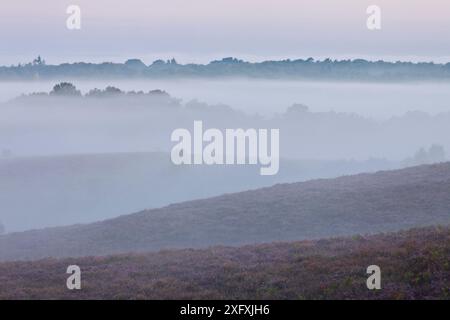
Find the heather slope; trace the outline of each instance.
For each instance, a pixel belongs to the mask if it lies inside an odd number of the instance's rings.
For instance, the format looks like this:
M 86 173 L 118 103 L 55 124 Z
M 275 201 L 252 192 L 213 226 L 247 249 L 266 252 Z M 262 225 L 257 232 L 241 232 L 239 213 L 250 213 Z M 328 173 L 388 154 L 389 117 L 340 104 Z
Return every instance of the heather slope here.
M 0 299 L 450 299 L 450 229 L 446 227 L 436 227 L 365 237 L 339 238 L 310 241 L 264 244 L 237 248 L 219 247 L 201 250 L 188 249 L 171 251 L 162 251 L 157 253 L 62 259 L 50 259 L 33 262 L 8 262 L 0 264 Z M 67 266 L 73 264 L 80 266 L 82 273 L 82 290 L 68 291 L 65 286 Z M 381 290 L 369 291 L 366 286 L 366 267 L 374 264 L 381 268 Z
M 299 183 L 276 185 L 272 187 L 172 205 L 159 209 L 154 209 L 91 224 L 47 229 L 11 234 L 0 237 L 0 260 L 35 259 L 46 257 L 61 257 L 114 254 L 119 253 L 153 251 L 169 248 L 199 248 L 217 245 L 238 245 L 278 241 L 288 241 L 391 231 L 416 227 L 450 223 L 450 162 L 399 170 L 357 175 L 325 180 L 317 180 Z

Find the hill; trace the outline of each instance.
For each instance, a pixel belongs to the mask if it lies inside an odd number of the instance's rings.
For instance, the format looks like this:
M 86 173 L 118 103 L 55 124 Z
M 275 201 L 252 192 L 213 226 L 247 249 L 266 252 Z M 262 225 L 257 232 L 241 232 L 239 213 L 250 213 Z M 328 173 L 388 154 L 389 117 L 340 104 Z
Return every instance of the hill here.
M 365 237 L 339 238 L 315 241 L 263 244 L 238 248 L 216 247 L 205 250 L 195 250 L 189 249 L 137 255 L 124 255 L 57 260 L 50 259 L 33 262 L 9 262 L 0 264 L 0 299 L 450 299 L 450 265 L 448 259 L 450 255 L 450 229 L 442 227 L 412 230 L 404 232 Z M 68 291 L 65 286 L 67 266 L 73 264 L 80 266 L 82 273 L 82 290 Z M 366 286 L 366 267 L 374 264 L 381 267 L 381 290 L 369 291 Z
M 8 234 L 0 237 L 0 260 L 37 259 L 48 257 L 60 257 L 96 255 L 106 255 L 118 253 L 153 251 L 170 248 L 199 248 L 217 245 L 239 245 L 278 241 L 288 241 L 391 231 L 416 227 L 450 223 L 450 162 L 441 164 L 415 167 L 406 169 L 342 177 L 328 180 L 315 180 L 301 183 L 281 184 L 266 188 L 170 205 L 164 208 L 148 210 L 96 223 L 38 230 Z
M 291 160 L 281 159 L 282 170 L 276 176 L 259 176 L 258 166 L 175 166 L 170 159 L 170 154 L 159 152 L 137 152 L 131 153 L 78 154 L 72 155 L 0 158 L 0 220 L 9 232 L 93 222 L 117 217 L 125 213 L 137 212 L 145 209 L 160 207 L 179 202 L 216 196 L 226 193 L 241 191 L 269 186 L 277 183 L 309 180 L 315 178 L 328 178 L 395 167 L 401 164 L 381 160 L 357 161 L 349 161 Z

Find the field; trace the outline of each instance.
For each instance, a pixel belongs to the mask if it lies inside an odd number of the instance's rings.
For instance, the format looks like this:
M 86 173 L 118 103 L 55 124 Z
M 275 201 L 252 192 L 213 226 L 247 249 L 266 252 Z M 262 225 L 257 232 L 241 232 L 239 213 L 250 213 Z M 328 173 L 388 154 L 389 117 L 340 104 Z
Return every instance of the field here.
M 48 259 L 32 262 L 8 262 L 0 264 L 0 299 L 208 299 L 450 299 L 450 227 L 431 227 L 395 233 L 298 242 L 263 244 L 236 248 L 228 247 L 216 247 L 200 250 L 187 249 L 181 250 L 167 250 L 156 253 L 61 259 Z M 66 290 L 66 267 L 73 264 L 80 265 L 82 272 L 82 290 Z M 373 264 L 380 266 L 382 278 L 382 289 L 373 291 L 366 289 L 366 267 Z

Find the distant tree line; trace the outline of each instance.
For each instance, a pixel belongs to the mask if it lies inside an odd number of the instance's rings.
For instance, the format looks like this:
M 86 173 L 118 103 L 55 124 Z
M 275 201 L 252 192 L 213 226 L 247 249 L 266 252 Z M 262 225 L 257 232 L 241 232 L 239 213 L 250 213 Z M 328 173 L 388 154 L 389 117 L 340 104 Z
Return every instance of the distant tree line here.
M 404 166 L 415 166 L 420 165 L 437 163 L 441 163 L 446 161 L 446 154 L 445 149 L 442 145 L 433 144 L 428 150 L 421 148 L 416 152 L 412 158 L 409 158 L 404 161 Z
M 119 96 L 149 96 L 156 97 L 154 96 L 170 98 L 170 95 L 166 92 L 162 90 L 157 89 L 146 92 L 142 91 L 129 91 L 127 92 L 120 89 L 112 86 L 108 86 L 104 89 L 94 88 L 84 95 L 76 87 L 76 86 L 69 82 L 63 82 L 56 84 L 50 92 L 35 92 L 28 95 L 23 95 L 18 98 L 42 96 L 79 97 L 93 98 L 97 98 Z
M 292 60 L 268 61 L 253 63 L 230 57 L 204 64 L 179 64 L 175 59 L 167 60 L 157 60 L 148 65 L 137 59 L 130 59 L 123 63 L 116 63 L 106 62 L 97 64 L 81 62 L 75 63 L 65 63 L 58 65 L 48 65 L 40 56 L 31 63 L 0 67 L 0 79 L 38 79 L 43 78 L 48 79 L 65 77 L 114 78 L 128 77 L 145 78 L 178 77 L 243 77 L 266 78 L 288 78 L 342 80 L 393 81 L 433 80 L 450 80 L 450 62 L 446 64 L 438 64 L 431 62 L 422 62 L 418 63 L 406 62 L 367 61 L 363 59 L 343 60 L 334 60 L 330 59 L 316 60 L 312 58 Z

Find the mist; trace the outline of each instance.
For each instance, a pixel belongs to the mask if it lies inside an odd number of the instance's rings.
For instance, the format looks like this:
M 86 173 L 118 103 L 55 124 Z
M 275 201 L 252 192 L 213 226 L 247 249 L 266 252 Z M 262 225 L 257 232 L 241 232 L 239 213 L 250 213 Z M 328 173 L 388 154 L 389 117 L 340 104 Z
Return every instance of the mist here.
M 0 105 L 0 148 L 15 156 L 29 156 L 129 152 L 169 152 L 173 146 L 169 135 L 177 128 L 191 128 L 195 120 L 202 120 L 206 128 L 280 128 L 281 157 L 291 159 L 319 159 L 323 160 L 384 158 L 399 161 L 411 156 L 420 148 L 438 144 L 449 150 L 450 146 L 447 136 L 450 132 L 450 89 L 447 84 L 345 84 L 262 81 L 194 81 L 180 80 L 171 82 L 106 82 L 110 85 L 123 90 L 121 95 L 74 97 L 33 94 L 12 98 Z M 26 91 L 27 86 L 16 83 L 16 91 L 34 92 L 49 91 L 53 87 L 43 83 Z M 106 88 L 98 83 L 83 82 L 75 84 L 80 91 L 85 93 L 94 88 Z M 167 93 L 159 95 L 146 96 L 138 91 L 146 92 L 157 89 Z M 126 96 L 125 90 L 133 93 Z
M 173 203 L 270 186 L 276 184 L 398 168 L 446 160 L 446 151 L 450 150 L 450 109 L 446 108 L 450 91 L 447 84 L 372 84 L 242 80 L 115 81 L 78 81 L 73 83 L 84 94 L 95 88 L 103 89 L 111 84 L 123 92 L 70 96 L 36 92 L 50 92 L 55 83 L 38 82 L 8 83 L 3 86 L 0 107 L 0 219 L 8 232 L 102 220 L 150 208 L 160 207 Z M 195 120 L 202 120 L 206 128 L 275 128 L 280 129 L 280 171 L 276 176 L 260 177 L 257 166 L 176 166 L 170 161 L 171 132 L 179 127 L 191 130 Z
M 126 91 L 139 90 L 147 91 L 153 89 L 162 89 L 185 102 L 195 99 L 210 104 L 225 104 L 231 106 L 235 109 L 250 114 L 260 114 L 264 116 L 271 116 L 277 113 L 282 113 L 291 105 L 295 103 L 307 104 L 314 112 L 333 111 L 337 112 L 354 113 L 380 120 L 386 120 L 393 116 L 400 116 L 409 111 L 423 111 L 433 115 L 438 113 L 450 111 L 450 82 L 394 82 L 390 83 L 374 82 L 335 82 L 288 80 L 242 79 L 190 79 L 184 78 L 172 79 L 125 80 L 121 79 L 101 80 L 82 80 L 60 79 L 74 83 L 81 92 L 85 93 L 94 88 L 104 88 L 108 86 L 113 86 Z M 1 82 L 0 89 L 0 102 L 6 102 L 24 93 L 41 92 L 49 92 L 58 81 L 40 80 L 23 82 Z

